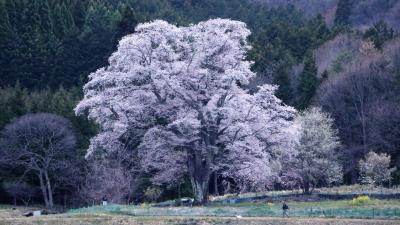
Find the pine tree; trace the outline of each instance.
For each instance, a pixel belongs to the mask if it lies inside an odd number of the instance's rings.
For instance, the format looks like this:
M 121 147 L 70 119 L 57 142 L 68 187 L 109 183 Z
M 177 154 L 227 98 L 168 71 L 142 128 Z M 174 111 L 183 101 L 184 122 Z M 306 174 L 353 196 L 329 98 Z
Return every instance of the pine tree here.
M 67 33 L 69 29 L 74 29 L 73 27 L 77 26 L 75 24 L 75 22 L 73 16 L 71 12 L 64 3 L 61 6 L 61 11 L 64 18 L 63 23 L 62 22 L 65 32 L 63 33 Z
M 318 84 L 318 80 L 317 76 L 318 70 L 316 65 L 315 58 L 313 55 L 308 55 L 305 60 L 304 64 L 304 68 L 301 74 L 300 75 L 298 89 L 298 96 L 297 107 L 300 109 L 304 109 L 308 107 L 311 103 L 313 97 L 314 97 Z
M 55 75 L 52 73 L 53 69 L 54 61 L 57 55 L 56 49 L 59 44 L 53 33 L 53 22 L 51 16 L 50 9 L 47 1 L 24 1 L 21 10 L 21 18 L 18 31 L 18 35 L 20 38 L 20 43 L 18 43 L 19 54 L 17 58 L 19 59 L 18 73 L 14 75 L 20 80 L 21 84 L 25 87 L 30 87 L 41 88 L 46 87 L 49 81 L 55 80 Z
M 276 73 L 274 80 L 274 84 L 280 85 L 279 86 L 279 87 L 276 94 L 278 98 L 279 98 L 286 104 L 290 104 L 293 97 L 291 83 L 289 76 L 285 68 L 280 68 Z
M 53 15 L 54 19 L 54 25 L 55 23 L 54 30 L 55 34 L 60 38 L 63 39 L 65 35 L 69 32 L 70 29 L 75 29 L 75 24 L 74 19 L 71 13 L 71 11 L 69 11 L 64 3 L 60 4 L 58 4 L 55 6 Z
M 2 89 L 0 89 L 0 130 L 15 117 L 18 117 L 26 113 L 27 108 L 26 110 L 25 104 L 27 97 L 27 90 L 22 88 L 18 81 L 15 85 L 15 86 Z
M 48 0 L 35 0 L 34 3 L 34 11 L 35 17 L 37 17 L 38 24 L 38 28 L 40 28 L 42 34 L 43 33 L 51 31 L 52 31 L 53 27 L 53 23 L 50 6 Z
M 105 65 L 110 54 L 111 54 L 113 37 L 115 30 L 115 22 L 117 19 L 115 12 L 110 9 L 108 5 L 103 2 L 93 0 L 89 2 L 88 10 L 83 28 L 83 30 L 79 38 L 81 40 L 79 44 L 80 44 L 81 57 L 80 62 L 76 62 L 83 68 L 80 75 L 82 79 L 97 68 Z
M 13 113 L 13 116 L 17 117 L 21 116 L 26 113 L 24 105 L 25 105 L 24 102 L 27 94 L 27 90 L 22 88 L 19 82 L 17 82 L 13 90 L 13 94 L 11 98 L 9 100 L 9 104 L 8 104 L 10 108 Z
M 71 10 L 71 13 L 73 17 L 75 24 L 78 28 L 82 28 L 84 24 L 86 15 L 86 8 L 87 0 L 75 0 L 75 2 Z
M 116 47 L 118 43 L 119 40 L 125 35 L 133 33 L 137 24 L 138 24 L 138 20 L 134 14 L 132 8 L 128 7 L 130 6 L 124 6 L 122 10 L 122 15 L 120 20 L 118 21 L 113 39 L 113 46 Z
M 388 27 L 388 25 L 383 21 L 381 20 L 375 24 L 365 32 L 364 37 L 365 39 L 369 39 L 373 42 L 376 49 L 382 50 L 383 46 L 386 41 L 391 39 L 394 38 L 394 32 L 393 28 Z
M 56 36 L 62 38 L 63 34 L 64 34 L 64 30 L 63 19 L 64 19 L 63 14 L 61 10 L 61 6 L 58 4 L 57 4 L 54 9 L 53 15 L 54 19 L 54 32 Z
M 335 25 L 342 26 L 350 25 L 351 24 L 350 19 L 352 8 L 352 4 L 351 0 L 339 0 L 337 7 L 335 19 Z
M 324 19 L 321 14 L 318 14 L 314 19 L 310 20 L 310 26 L 313 33 L 315 47 L 323 43 L 327 40 L 328 40 L 331 34 L 331 33 Z
M 4 0 L 6 1 L 2 1 L 0 4 L 4 6 L 1 7 L 5 7 L 6 13 L 8 16 L 10 24 L 15 26 L 17 22 L 19 17 L 18 18 L 19 13 L 18 15 L 17 5 L 20 4 L 20 0 Z M 4 16 L 3 11 L 1 15 Z
M 1 76 L 0 83 L 1 86 L 15 82 L 14 78 L 15 74 L 15 67 L 9 66 L 15 63 L 16 58 L 18 55 L 18 50 L 17 46 L 15 33 L 10 22 L 7 5 L 2 1 L 0 1 L 0 60 L 0 72 Z

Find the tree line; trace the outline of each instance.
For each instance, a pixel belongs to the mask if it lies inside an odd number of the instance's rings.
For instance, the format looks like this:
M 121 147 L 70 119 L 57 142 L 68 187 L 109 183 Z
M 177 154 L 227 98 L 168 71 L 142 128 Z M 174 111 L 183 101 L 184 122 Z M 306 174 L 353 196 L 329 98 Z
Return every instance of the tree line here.
M 173 23 L 182 25 L 218 17 L 235 19 L 246 22 L 254 33 L 251 39 L 254 47 L 250 57 L 256 61 L 254 69 L 261 74 L 273 73 L 273 81 L 280 85 L 280 97 L 287 103 L 293 94 L 290 88 L 290 81 L 287 77 L 288 69 L 293 65 L 301 62 L 308 51 L 316 47 L 334 35 L 327 26 L 321 16 L 310 20 L 294 7 L 286 6 L 270 9 L 265 6 L 254 5 L 245 1 L 210 1 L 178 1 L 156 0 L 149 1 L 127 0 L 122 1 L 96 0 L 72 1 L 56 0 L 36 0 L 32 1 L 18 0 L 4 0 L 0 1 L 1 19 L 0 23 L 2 51 L 0 57 L 2 78 L 0 85 L 4 87 L 8 85 L 14 86 L 17 80 L 21 86 L 31 89 L 58 88 L 60 84 L 66 88 L 80 86 L 85 82 L 89 73 L 106 64 L 109 56 L 116 49 L 118 41 L 122 36 L 133 32 L 137 23 L 157 19 L 163 19 Z

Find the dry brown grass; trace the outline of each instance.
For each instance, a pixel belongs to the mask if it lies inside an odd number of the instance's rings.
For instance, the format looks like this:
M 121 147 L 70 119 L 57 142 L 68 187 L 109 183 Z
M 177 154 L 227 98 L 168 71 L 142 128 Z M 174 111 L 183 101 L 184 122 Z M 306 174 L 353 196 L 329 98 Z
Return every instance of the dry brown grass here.
M 30 218 L 23 217 L 16 211 L 4 210 L 0 210 L 0 225 L 26 225 L 30 224 L 45 225 L 129 225 L 201 225 L 226 225 L 230 224 L 239 225 L 396 225 L 400 224 L 400 221 L 390 220 L 369 220 L 347 219 L 302 218 L 251 218 L 215 217 L 197 217 L 193 218 L 185 217 L 137 217 L 120 215 L 102 214 L 63 214 L 37 217 L 35 218 L 30 217 Z

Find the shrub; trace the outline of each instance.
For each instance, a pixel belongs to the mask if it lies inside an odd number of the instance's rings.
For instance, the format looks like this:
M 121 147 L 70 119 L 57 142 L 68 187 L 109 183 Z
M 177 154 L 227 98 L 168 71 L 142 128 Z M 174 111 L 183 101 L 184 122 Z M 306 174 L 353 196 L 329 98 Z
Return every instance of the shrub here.
M 359 165 L 361 181 L 364 184 L 371 184 L 376 186 L 380 186 L 386 183 L 390 183 L 391 179 L 391 175 L 395 168 L 390 168 L 391 156 L 383 153 L 382 154 L 378 154 L 374 152 L 369 152 L 365 158 L 365 160 L 360 160 Z
M 144 202 L 140 204 L 141 209 L 142 208 L 146 208 L 146 209 L 151 207 L 151 204 Z
M 354 198 L 350 201 L 350 205 L 359 206 L 361 206 L 369 204 L 371 202 L 371 198 L 370 200 L 369 196 L 359 196 L 355 198 Z
M 162 194 L 162 190 L 160 188 L 156 187 L 151 187 L 147 188 L 144 194 L 146 200 L 150 202 L 152 202 L 156 201 L 160 198 Z

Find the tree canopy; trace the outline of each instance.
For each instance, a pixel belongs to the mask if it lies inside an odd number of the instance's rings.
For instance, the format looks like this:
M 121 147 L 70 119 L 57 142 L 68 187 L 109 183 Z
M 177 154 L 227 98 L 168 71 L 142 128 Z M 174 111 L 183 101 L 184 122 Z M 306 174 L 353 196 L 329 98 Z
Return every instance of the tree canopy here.
M 154 174 L 153 181 L 157 183 L 172 182 L 186 175 L 190 177 L 196 204 L 207 202 L 209 179 L 213 173 L 218 173 L 227 178 L 232 178 L 244 189 L 264 188 L 273 184 L 273 179 L 281 157 L 290 153 L 290 146 L 296 137 L 291 132 L 292 125 L 290 121 L 296 111 L 292 108 L 284 105 L 274 94 L 276 87 L 266 84 L 260 87 L 256 93 L 250 94 L 240 86 L 246 85 L 255 75 L 250 69 L 250 62 L 245 60 L 245 54 L 249 47 L 246 40 L 250 32 L 242 22 L 220 19 L 215 19 L 187 27 L 177 27 L 162 21 L 156 21 L 139 25 L 135 34 L 122 38 L 117 51 L 109 58 L 110 65 L 90 75 L 90 80 L 84 87 L 85 97 L 76 108 L 76 112 L 88 111 L 91 118 L 101 125 L 103 131 L 92 140 L 89 154 L 99 148 L 105 148 L 111 152 L 127 144 L 122 141 L 128 131 L 144 132 L 139 151 L 142 166 Z

